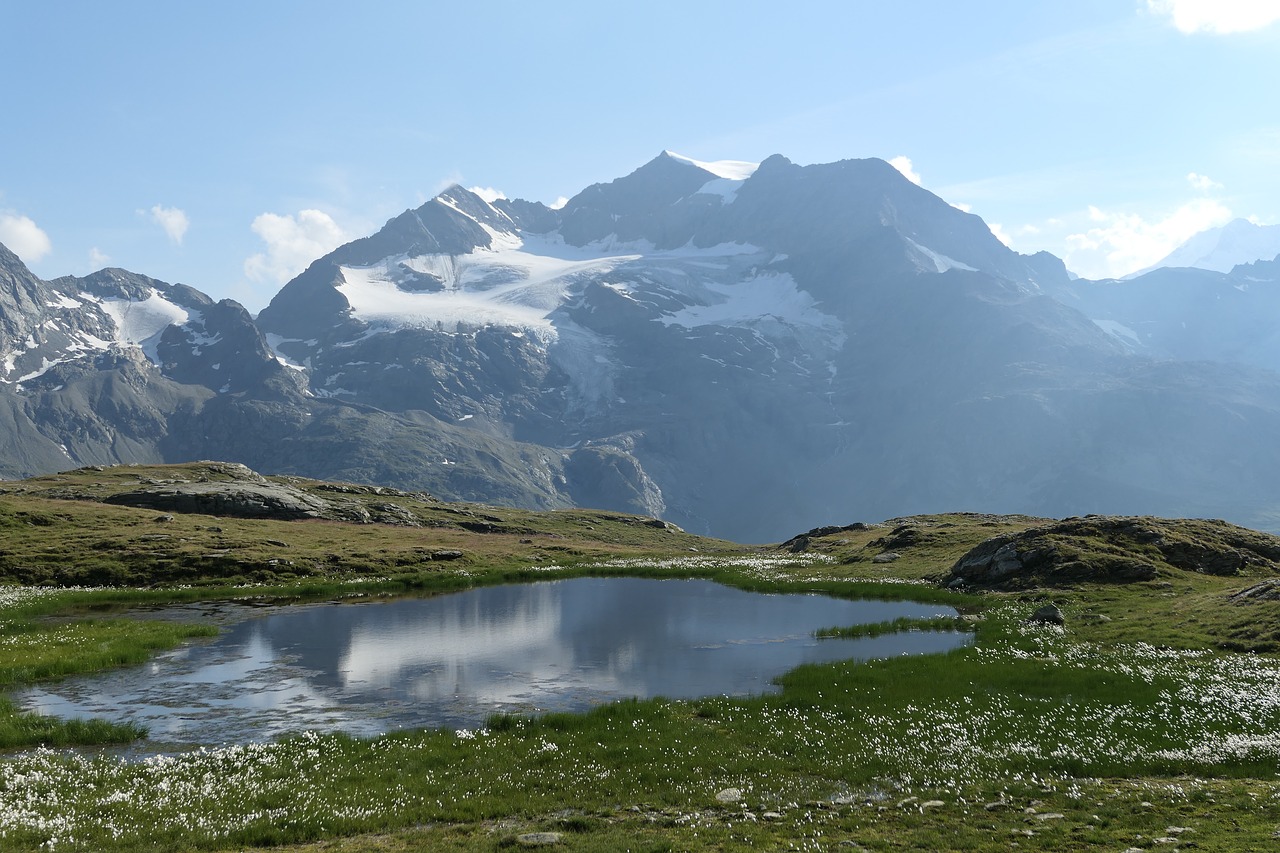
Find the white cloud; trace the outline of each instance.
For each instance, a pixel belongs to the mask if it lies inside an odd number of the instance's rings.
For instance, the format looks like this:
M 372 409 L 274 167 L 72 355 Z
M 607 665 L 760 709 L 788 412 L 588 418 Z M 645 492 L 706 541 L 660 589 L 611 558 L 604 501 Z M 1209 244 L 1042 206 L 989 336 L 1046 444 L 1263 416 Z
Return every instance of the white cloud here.
M 244 263 L 245 274 L 251 281 L 283 284 L 301 272 L 312 262 L 350 239 L 346 232 L 326 213 L 313 209 L 299 211 L 298 216 L 263 213 L 254 219 L 251 228 L 267 245 L 266 252 L 252 255 Z
M 189 219 L 184 211 L 175 207 L 167 207 L 157 204 L 152 207 L 149 212 L 151 219 L 161 227 L 176 245 L 181 245 L 184 237 L 189 227 Z
M 452 186 L 457 185 L 461 185 L 463 178 L 460 172 L 454 170 L 445 177 L 439 180 L 435 185 L 429 196 L 423 199 L 423 201 L 436 197 L 442 192 Z
M 47 234 L 30 218 L 16 213 L 0 211 L 0 241 L 27 263 L 36 263 L 52 251 L 52 243 Z
M 570 199 L 566 196 L 562 196 L 557 197 L 557 198 L 549 207 L 554 210 L 559 210 L 566 206 Z
M 921 176 L 914 170 L 912 162 L 907 156 L 900 155 L 888 160 L 889 164 L 899 171 L 909 180 L 917 185 L 921 185 Z
M 89 254 L 89 258 L 90 264 L 95 270 L 103 268 L 107 266 L 111 260 L 110 256 L 100 250 L 96 247 L 91 247 Z
M 507 199 L 507 196 L 502 191 L 489 187 L 483 187 L 477 186 L 468 188 L 470 192 L 478 196 L 486 202 L 491 203 L 500 199 Z
M 1002 225 L 998 223 L 989 223 L 988 227 L 992 234 L 1006 246 L 1012 248 L 1012 240 L 1010 236 L 1004 229 Z
M 1064 260 L 1069 269 L 1084 277 L 1097 279 L 1119 277 L 1156 263 L 1195 234 L 1227 223 L 1233 218 L 1231 210 L 1216 200 L 1201 197 L 1186 203 L 1161 219 L 1149 221 L 1140 214 L 1108 212 L 1093 206 L 1089 207 L 1089 218 L 1095 225 L 1084 232 L 1071 234 L 1066 238 L 1067 250 Z
M 959 202 L 952 202 L 950 205 L 964 212 L 968 213 L 972 212 L 972 205 L 967 203 Z
M 1179 31 L 1188 34 L 1203 31 L 1219 34 L 1226 34 L 1261 29 L 1280 19 L 1280 5 L 1273 0 L 1147 0 L 1148 9 L 1157 14 L 1168 16 Z
M 1207 176 L 1192 172 L 1187 175 L 1187 180 L 1192 187 L 1202 192 L 1208 192 L 1212 190 L 1220 190 L 1224 188 L 1223 184 L 1213 180 Z

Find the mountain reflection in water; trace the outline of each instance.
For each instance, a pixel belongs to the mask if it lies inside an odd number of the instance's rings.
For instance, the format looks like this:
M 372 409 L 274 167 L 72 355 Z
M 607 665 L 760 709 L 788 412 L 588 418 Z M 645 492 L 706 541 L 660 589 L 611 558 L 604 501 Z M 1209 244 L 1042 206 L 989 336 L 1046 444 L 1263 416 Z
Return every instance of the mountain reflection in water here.
M 800 664 L 943 651 L 965 644 L 967 636 L 954 633 L 900 633 L 871 638 L 815 640 L 817 628 L 954 614 L 950 607 L 902 602 L 850 601 L 815 595 L 750 593 L 706 581 L 617 578 L 582 578 L 482 588 L 429 598 L 330 603 L 263 610 L 233 604 L 219 605 L 221 617 L 236 620 L 218 638 L 161 654 L 146 666 L 63 681 L 27 690 L 17 697 L 25 708 L 62 716 L 98 716 L 147 724 L 155 744 L 210 744 L 267 740 L 304 729 L 338 730 L 361 736 L 416 727 L 477 727 L 496 712 L 576 711 L 619 698 L 760 694 L 774 690 L 771 680 Z

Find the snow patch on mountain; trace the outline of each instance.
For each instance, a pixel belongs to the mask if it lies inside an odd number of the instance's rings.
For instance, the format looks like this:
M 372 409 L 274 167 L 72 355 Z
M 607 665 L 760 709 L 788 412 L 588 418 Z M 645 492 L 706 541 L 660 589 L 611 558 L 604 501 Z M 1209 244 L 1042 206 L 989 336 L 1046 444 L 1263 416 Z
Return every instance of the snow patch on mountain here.
M 699 282 L 705 275 L 729 285 L 745 278 L 748 283 L 737 294 L 752 290 L 753 270 L 775 259 L 754 246 L 734 243 L 704 248 L 689 246 L 659 252 L 647 243 L 596 242 L 581 248 L 566 245 L 556 236 L 527 238 L 514 247 L 482 249 L 463 255 L 396 256 L 370 266 L 341 266 L 343 283 L 337 286 L 356 318 L 378 329 L 423 328 L 455 333 L 493 325 L 532 331 L 544 344 L 556 339 L 558 323 L 553 323 L 551 313 L 567 303 L 584 283 L 610 277 L 608 285 L 621 295 L 630 297 L 638 280 L 647 276 L 666 290 L 687 296 L 687 301 L 718 305 L 738 299 L 725 293 L 706 291 Z M 806 317 L 805 323 L 818 322 L 819 311 L 810 317 L 794 295 L 798 290 L 788 277 L 790 296 L 768 301 L 778 316 Z M 397 284 L 407 272 L 439 282 L 438 290 L 407 290 Z M 745 306 L 730 311 L 738 321 L 747 321 L 753 308 Z M 700 325 L 693 314 L 681 314 L 680 325 Z M 727 323 L 723 308 L 717 308 L 712 314 Z
M 1139 336 L 1134 330 L 1123 324 L 1115 321 L 1102 319 L 1093 319 L 1094 324 L 1133 350 L 1144 346 Z
M 664 154 L 673 159 L 694 166 L 715 175 L 719 178 L 735 181 L 743 181 L 750 177 L 760 164 L 746 161 L 726 160 L 706 162 L 693 159 L 668 150 Z
M 729 204 L 736 200 L 737 192 L 745 181 L 726 178 L 717 178 L 705 184 L 698 190 L 697 194 L 718 196 L 724 204 Z
M 742 280 L 730 282 L 706 282 L 703 288 L 704 304 L 692 305 L 659 319 L 666 326 L 676 325 L 690 329 L 710 325 L 751 327 L 764 323 L 774 322 L 791 327 L 807 327 L 838 333 L 841 327 L 838 319 L 821 311 L 812 296 L 799 288 L 788 273 L 766 272 Z
M 286 338 L 280 335 L 267 332 L 264 336 L 269 348 L 277 362 L 283 366 L 296 371 L 305 371 L 310 369 L 310 357 L 305 358 L 303 362 L 297 362 L 281 350 L 282 344 L 297 343 L 304 343 L 308 346 L 314 347 L 318 344 L 318 340 L 314 339 L 305 342 L 297 338 Z
M 431 255 L 390 258 L 368 267 L 341 266 L 344 283 L 337 288 L 347 300 L 355 317 L 371 325 L 392 328 L 417 327 L 453 332 L 493 325 L 509 326 L 529 330 L 545 342 L 556 336 L 548 314 L 563 304 L 573 283 L 609 273 L 616 266 L 639 255 L 622 254 L 599 256 L 588 250 L 577 250 L 553 239 L 512 239 L 505 245 L 461 255 Z M 403 269 L 439 280 L 440 291 L 403 291 L 396 282 Z
M 194 318 L 192 312 L 168 300 L 156 290 L 152 289 L 147 299 L 140 301 L 116 298 L 100 299 L 98 304 L 114 323 L 117 343 L 139 346 L 152 363 L 159 363 L 156 347 L 163 332 L 170 325 L 185 325 Z M 198 321 L 200 316 L 195 314 L 194 319 Z
M 73 309 L 81 307 L 83 303 L 71 297 L 64 293 L 58 292 L 54 294 L 57 300 L 46 303 L 47 307 Z
M 958 269 L 968 271 L 977 271 L 974 267 L 937 252 L 909 238 L 905 238 L 911 245 L 923 255 L 927 261 L 932 263 L 936 272 L 942 273 L 952 269 Z
M 495 228 L 463 209 L 459 202 L 446 192 L 435 197 L 433 201 L 466 218 L 475 223 L 488 233 L 493 242 L 490 249 L 499 250 L 517 248 L 521 243 L 521 239 L 515 232 L 515 224 L 507 214 L 494 206 L 484 199 L 477 197 L 495 218 L 499 218 L 510 223 L 512 230 L 499 230 Z

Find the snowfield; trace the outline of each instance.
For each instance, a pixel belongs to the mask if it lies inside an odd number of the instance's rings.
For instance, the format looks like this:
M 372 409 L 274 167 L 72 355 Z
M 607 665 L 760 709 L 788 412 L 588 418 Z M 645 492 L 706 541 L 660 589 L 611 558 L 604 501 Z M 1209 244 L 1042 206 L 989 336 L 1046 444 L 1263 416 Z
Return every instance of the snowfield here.
M 344 283 L 337 287 L 350 304 L 354 316 L 372 326 L 388 329 L 423 328 L 452 332 L 495 325 L 531 332 L 545 344 L 557 339 L 565 320 L 555 312 L 578 299 L 585 284 L 595 281 L 634 301 L 649 305 L 653 296 L 673 297 L 686 307 L 655 317 L 664 324 L 693 328 L 710 325 L 757 326 L 763 317 L 786 325 L 839 332 L 839 321 L 819 310 L 813 298 L 799 288 L 789 274 L 765 269 L 779 257 L 747 244 L 726 244 L 705 248 L 687 246 L 673 250 L 656 250 L 647 243 L 597 243 L 578 249 L 553 238 L 532 237 L 511 246 L 458 255 L 399 256 L 368 267 L 341 266 Z M 409 271 L 439 281 L 439 291 L 410 291 L 397 285 Z

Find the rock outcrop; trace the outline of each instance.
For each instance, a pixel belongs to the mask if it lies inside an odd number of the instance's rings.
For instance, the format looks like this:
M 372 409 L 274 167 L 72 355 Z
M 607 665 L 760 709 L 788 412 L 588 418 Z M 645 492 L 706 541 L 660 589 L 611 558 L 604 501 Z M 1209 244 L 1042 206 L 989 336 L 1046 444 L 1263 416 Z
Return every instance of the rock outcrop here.
M 953 565 L 944 583 L 951 588 L 968 587 L 1011 589 L 1084 582 L 1126 583 L 1154 580 L 1160 572 L 1176 570 L 1223 576 L 1240 575 L 1248 566 L 1280 571 L 1280 538 L 1215 520 L 1171 520 L 1148 517 L 1088 517 L 1063 520 L 1017 533 L 993 537 L 970 550 Z
M 226 517 L 284 520 L 322 519 L 358 523 L 380 523 L 416 527 L 421 523 L 411 510 L 390 501 L 369 502 L 346 498 L 329 499 L 286 483 L 271 481 L 240 463 L 201 463 L 205 473 L 198 481 L 174 480 L 144 482 L 140 488 L 115 493 L 102 498 L 105 503 L 176 513 L 192 513 Z M 407 495 L 399 490 L 331 484 L 318 484 L 315 488 L 340 494 L 355 493 Z
M 180 513 L 198 513 L 219 516 L 289 520 L 327 517 L 330 507 L 326 502 L 291 487 L 271 484 L 263 485 L 240 483 L 190 483 L 147 487 L 110 496 L 105 499 L 106 503 Z

